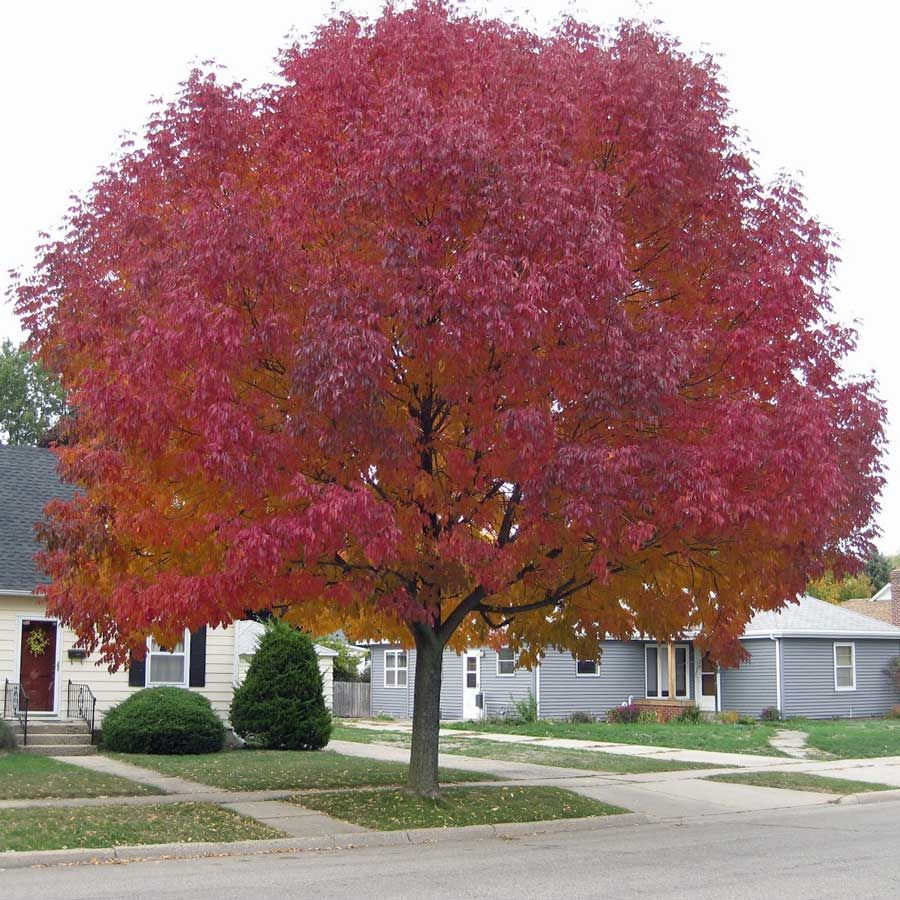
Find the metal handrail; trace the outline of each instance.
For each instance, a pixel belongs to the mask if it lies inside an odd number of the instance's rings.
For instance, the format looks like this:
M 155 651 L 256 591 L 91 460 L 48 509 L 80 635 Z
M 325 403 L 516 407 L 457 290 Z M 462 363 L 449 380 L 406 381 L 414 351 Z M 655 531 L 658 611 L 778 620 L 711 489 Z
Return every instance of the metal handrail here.
M 67 717 L 72 718 L 74 709 L 74 715 L 82 719 L 89 726 L 92 744 L 94 740 L 94 728 L 96 709 L 96 699 L 88 685 L 68 680 L 67 685 Z
M 3 714 L 4 718 L 14 717 L 18 719 L 22 730 L 22 742 L 23 746 L 27 745 L 28 735 L 28 719 L 29 699 L 23 687 L 19 684 L 4 679 L 4 693 Z

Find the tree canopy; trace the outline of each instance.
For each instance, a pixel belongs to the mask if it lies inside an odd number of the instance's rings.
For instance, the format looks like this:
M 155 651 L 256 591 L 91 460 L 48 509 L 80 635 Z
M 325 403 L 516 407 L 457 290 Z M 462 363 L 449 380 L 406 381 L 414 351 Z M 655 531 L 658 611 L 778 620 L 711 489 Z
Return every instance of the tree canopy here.
M 57 378 L 47 372 L 38 361 L 34 360 L 27 349 L 15 345 L 8 339 L 4 339 L 0 345 L 0 443 L 15 445 L 38 445 L 64 413 L 66 408 L 64 392 Z
M 599 639 L 642 632 L 664 638 L 695 626 L 717 659 L 735 659 L 742 626 L 755 610 L 777 607 L 829 567 L 868 556 L 881 467 L 883 411 L 870 380 L 842 372 L 855 334 L 832 320 L 828 281 L 835 261 L 832 237 L 808 212 L 794 183 L 762 184 L 736 128 L 716 66 L 649 27 L 626 22 L 608 35 L 571 19 L 547 37 L 422 0 L 406 10 L 388 7 L 374 23 L 340 15 L 281 56 L 282 83 L 252 91 L 196 71 L 72 213 L 65 238 L 45 247 L 37 274 L 19 289 L 19 305 L 41 359 L 62 373 L 79 411 L 77 441 L 60 451 L 65 474 L 84 489 L 79 499 L 55 505 L 49 532 L 50 607 L 116 664 L 151 631 L 172 640 L 185 627 L 226 623 L 247 607 L 284 606 L 287 619 L 322 634 L 339 627 L 352 639 L 380 637 L 418 646 L 416 712 L 434 685 L 421 668 L 442 648 L 502 640 L 532 663 L 549 644 L 595 655 Z

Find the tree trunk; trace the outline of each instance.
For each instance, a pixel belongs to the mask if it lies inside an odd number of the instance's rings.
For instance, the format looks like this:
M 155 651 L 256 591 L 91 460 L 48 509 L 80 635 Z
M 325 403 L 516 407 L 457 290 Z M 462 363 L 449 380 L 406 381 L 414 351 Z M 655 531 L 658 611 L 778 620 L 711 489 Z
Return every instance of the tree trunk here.
M 434 798 L 440 795 L 438 776 L 438 756 L 442 662 L 443 646 L 432 630 L 418 627 L 414 632 L 416 643 L 416 651 L 412 740 L 408 781 L 409 790 L 419 796 Z

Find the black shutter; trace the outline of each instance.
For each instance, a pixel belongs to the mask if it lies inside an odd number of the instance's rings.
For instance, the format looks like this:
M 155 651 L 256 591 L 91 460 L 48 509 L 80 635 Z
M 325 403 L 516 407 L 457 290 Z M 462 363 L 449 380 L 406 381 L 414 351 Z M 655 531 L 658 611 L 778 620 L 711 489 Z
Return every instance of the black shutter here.
M 146 658 L 142 659 L 137 659 L 132 655 L 130 660 L 128 674 L 128 684 L 132 687 L 145 687 L 146 683 Z
M 204 687 L 206 683 L 206 643 L 207 627 L 205 625 L 191 634 L 190 645 L 189 680 L 189 687 Z

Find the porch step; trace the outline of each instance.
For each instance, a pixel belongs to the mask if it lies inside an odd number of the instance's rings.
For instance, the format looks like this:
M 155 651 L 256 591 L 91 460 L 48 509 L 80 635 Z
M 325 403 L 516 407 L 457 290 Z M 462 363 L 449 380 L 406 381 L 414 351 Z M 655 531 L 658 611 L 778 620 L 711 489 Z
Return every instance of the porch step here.
M 80 720 L 33 719 L 29 717 L 28 726 L 29 737 L 39 734 L 63 734 L 86 735 L 90 733 L 87 724 Z M 10 724 L 14 732 L 21 733 L 21 727 L 17 719 L 12 719 Z
M 49 745 L 70 745 L 74 746 L 87 744 L 91 744 L 90 734 L 86 732 L 72 732 L 42 731 L 34 732 L 29 725 L 28 738 L 28 746 Z
M 94 755 L 98 752 L 96 746 L 88 744 L 46 744 L 40 745 L 31 743 L 31 737 L 27 746 L 19 748 L 20 752 L 31 755 L 52 756 L 79 756 Z

